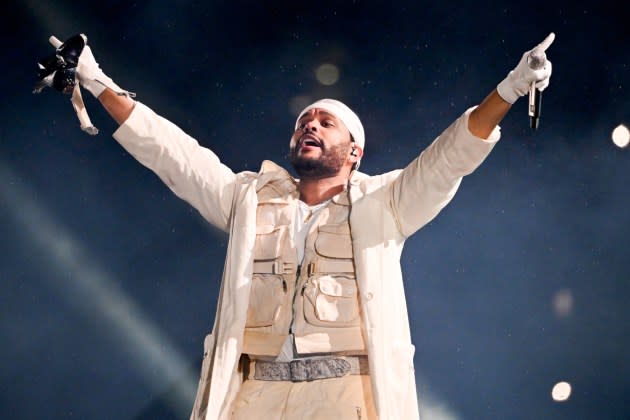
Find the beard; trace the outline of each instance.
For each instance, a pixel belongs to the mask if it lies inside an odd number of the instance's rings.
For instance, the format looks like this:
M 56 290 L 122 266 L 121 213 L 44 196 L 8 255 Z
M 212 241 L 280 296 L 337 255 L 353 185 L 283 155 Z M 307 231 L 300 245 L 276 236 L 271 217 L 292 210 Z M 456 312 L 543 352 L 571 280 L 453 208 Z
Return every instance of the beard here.
M 292 147 L 289 152 L 289 158 L 290 162 L 297 173 L 302 179 L 321 179 L 336 176 L 340 171 L 344 163 L 350 147 L 350 141 L 346 144 L 337 145 L 329 148 L 322 148 L 322 152 L 320 158 L 307 158 L 299 155 L 297 147 Z

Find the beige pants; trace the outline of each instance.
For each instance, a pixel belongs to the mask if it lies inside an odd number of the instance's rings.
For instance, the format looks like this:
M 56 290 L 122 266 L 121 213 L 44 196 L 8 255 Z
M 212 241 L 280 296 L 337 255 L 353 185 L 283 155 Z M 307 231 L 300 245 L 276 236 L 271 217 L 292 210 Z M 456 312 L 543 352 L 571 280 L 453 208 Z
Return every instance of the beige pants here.
M 264 381 L 249 379 L 243 383 L 233 405 L 232 420 L 249 420 L 253 419 L 278 420 L 377 420 L 372 397 L 370 375 L 349 375 L 344 377 L 316 380 L 308 382 Z

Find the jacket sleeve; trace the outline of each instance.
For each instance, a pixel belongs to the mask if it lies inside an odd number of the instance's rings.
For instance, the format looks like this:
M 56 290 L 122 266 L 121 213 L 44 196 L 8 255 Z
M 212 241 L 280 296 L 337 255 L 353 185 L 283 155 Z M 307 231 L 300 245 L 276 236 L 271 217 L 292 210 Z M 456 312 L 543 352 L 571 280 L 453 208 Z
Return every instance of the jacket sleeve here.
M 195 207 L 205 219 L 220 229 L 227 231 L 229 227 L 230 211 L 237 177 L 232 170 L 220 162 L 219 158 L 210 150 L 199 145 L 197 141 L 182 131 L 179 127 L 158 115 L 146 106 L 137 102 L 130 116 L 112 135 L 126 150 L 142 164 L 153 171 L 175 194 Z
M 404 236 L 409 236 L 433 219 L 452 199 L 460 184 L 463 176 L 470 174 L 479 166 L 490 152 L 500 137 L 500 130 L 497 126 L 487 140 L 472 135 L 468 129 L 468 117 L 474 108 L 470 108 L 454 122 L 426 149 L 402 171 L 392 184 L 391 197 L 391 204 L 399 229 Z

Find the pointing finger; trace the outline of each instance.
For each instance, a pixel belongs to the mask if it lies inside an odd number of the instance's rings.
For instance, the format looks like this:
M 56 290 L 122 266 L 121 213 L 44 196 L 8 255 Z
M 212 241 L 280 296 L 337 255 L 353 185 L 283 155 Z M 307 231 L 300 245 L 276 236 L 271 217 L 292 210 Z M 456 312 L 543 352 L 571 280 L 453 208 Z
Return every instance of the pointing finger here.
M 545 52 L 553 42 L 555 39 L 555 34 L 552 32 L 534 49 L 541 51 L 541 52 Z

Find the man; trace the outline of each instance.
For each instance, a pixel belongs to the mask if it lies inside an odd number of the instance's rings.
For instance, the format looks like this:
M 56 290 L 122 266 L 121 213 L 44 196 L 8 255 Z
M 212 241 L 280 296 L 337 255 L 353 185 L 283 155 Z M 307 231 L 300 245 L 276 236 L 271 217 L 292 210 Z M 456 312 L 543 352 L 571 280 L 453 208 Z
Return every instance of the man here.
M 365 150 L 365 133 L 357 115 L 341 102 L 329 99 L 317 101 L 300 112 L 290 142 L 290 161 L 301 179 L 295 179 L 275 163 L 264 161 L 260 172 L 233 173 L 210 151 L 144 105 L 133 100 L 101 71 L 88 46 L 81 53 L 76 70 L 80 84 L 96 97 L 120 126 L 113 136 L 137 160 L 154 171 L 174 193 L 194 206 L 208 221 L 230 234 L 214 329 L 205 339 L 201 378 L 191 419 L 248 419 L 256 416 L 268 419 L 418 419 L 418 409 L 409 326 L 399 261 L 405 239 L 433 218 L 451 200 L 463 176 L 472 172 L 486 157 L 500 137 L 498 125 L 513 103 L 528 92 L 533 82 L 540 91 L 550 83 L 551 63 L 535 71 L 527 63 L 533 50 L 526 52 L 514 70 L 475 108 L 469 109 L 404 169 L 372 177 L 356 171 Z M 553 40 L 553 33 L 534 50 L 542 55 Z

